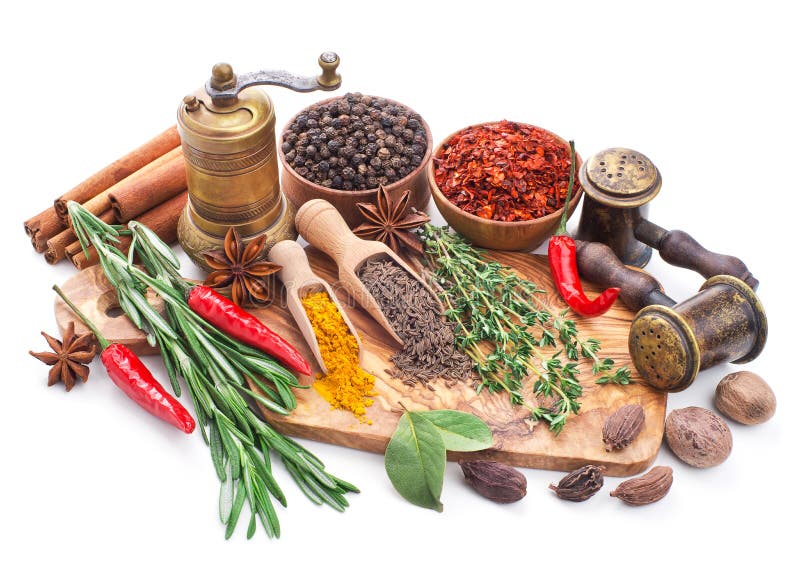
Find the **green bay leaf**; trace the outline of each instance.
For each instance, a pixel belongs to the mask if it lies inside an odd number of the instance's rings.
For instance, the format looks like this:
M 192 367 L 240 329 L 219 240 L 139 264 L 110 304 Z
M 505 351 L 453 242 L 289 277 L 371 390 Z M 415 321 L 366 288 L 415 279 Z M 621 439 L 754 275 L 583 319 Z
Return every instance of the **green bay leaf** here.
M 443 507 L 440 501 L 446 460 L 446 451 L 444 442 L 436 426 L 418 413 L 406 412 L 400 418 L 398 426 L 387 447 L 385 455 L 385 466 L 388 477 L 399 494 L 413 504 L 441 512 Z
M 482 450 L 492 446 L 493 442 L 491 429 L 478 417 L 470 413 L 453 410 L 432 410 L 417 413 L 433 424 L 439 431 L 444 443 L 446 450 L 465 452 Z

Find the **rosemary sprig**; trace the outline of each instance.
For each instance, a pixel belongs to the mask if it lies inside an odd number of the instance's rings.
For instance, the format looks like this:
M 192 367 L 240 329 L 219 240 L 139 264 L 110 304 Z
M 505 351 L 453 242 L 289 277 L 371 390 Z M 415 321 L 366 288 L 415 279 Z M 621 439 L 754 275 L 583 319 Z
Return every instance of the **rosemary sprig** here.
M 432 282 L 445 306 L 445 316 L 455 324 L 456 345 L 472 358 L 475 365 L 477 391 L 507 392 L 512 404 L 527 407 L 534 419 L 546 421 L 553 432 L 560 433 L 570 415 L 578 413 L 583 389 L 578 380 L 578 360 L 583 357 L 591 360 L 594 375 L 606 372 L 613 368 L 614 360 L 599 357 L 600 342 L 595 339 L 581 340 L 575 321 L 566 318 L 567 309 L 558 314 L 551 312 L 540 296 L 545 292 L 529 280 L 520 278 L 513 270 L 497 262 L 484 259 L 483 252 L 447 227 L 436 227 L 429 224 L 423 227 L 420 236 L 424 244 L 427 266 L 432 272 Z M 530 373 L 537 376 L 532 388 L 537 401 L 548 405 L 531 405 L 523 394 L 525 380 Z
M 72 222 L 85 251 L 90 243 L 96 247 L 104 272 L 116 290 L 122 309 L 135 324 L 146 332 L 150 341 L 158 344 L 174 389 L 179 394 L 178 378 L 183 378 L 192 401 L 203 438 L 210 448 L 213 465 L 221 483 L 219 507 L 221 520 L 226 526 L 226 539 L 232 535 L 245 502 L 249 504 L 251 513 L 247 536 L 253 537 L 257 517 L 270 537 L 280 536 L 280 526 L 272 499 L 286 507 L 286 498 L 272 474 L 270 454 L 273 450 L 286 467 L 294 481 L 311 501 L 342 511 L 349 504 L 343 494 L 358 491 L 354 486 L 326 472 L 321 461 L 304 447 L 277 432 L 254 412 L 246 397 L 252 398 L 278 414 L 287 414 L 297 405 L 291 389 L 302 387 L 293 374 L 265 354 L 233 340 L 198 316 L 187 306 L 182 290 L 186 285 L 177 272 L 179 261 L 169 248 L 151 231 L 139 224 L 131 223 L 132 245 L 128 257 L 114 247 L 117 230 L 109 227 L 75 202 L 67 206 Z M 160 295 L 165 303 L 166 321 L 150 306 L 143 294 L 148 287 Z M 141 258 L 146 271 L 132 267 L 134 253 Z M 251 392 L 246 380 L 251 380 L 264 394 Z

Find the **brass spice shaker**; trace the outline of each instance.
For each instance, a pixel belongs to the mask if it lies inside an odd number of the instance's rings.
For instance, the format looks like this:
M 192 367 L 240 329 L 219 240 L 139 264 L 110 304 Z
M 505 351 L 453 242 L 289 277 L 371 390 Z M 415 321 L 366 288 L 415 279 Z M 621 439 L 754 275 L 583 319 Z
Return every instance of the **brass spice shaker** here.
M 634 365 L 639 373 L 649 384 L 658 389 L 673 392 L 682 391 L 694 381 L 698 373 L 715 365 L 727 362 L 742 364 L 753 360 L 760 354 L 766 343 L 768 329 L 766 313 L 756 294 L 744 281 L 729 275 L 719 275 L 707 280 L 696 295 L 674 306 L 650 305 L 640 310 L 632 321 L 629 336 L 629 351 Z
M 236 75 L 228 63 L 214 65 L 211 77 L 204 87 L 184 98 L 178 109 L 178 126 L 186 168 L 189 199 L 178 225 L 178 238 L 185 252 L 200 267 L 207 268 L 201 253 L 222 248 L 225 234 L 230 227 L 235 227 L 245 242 L 263 234 L 267 235 L 266 253 L 277 241 L 297 238 L 294 222 L 295 209 L 280 190 L 276 148 L 274 107 L 269 97 L 262 89 L 249 87 L 256 85 L 278 85 L 300 92 L 337 89 L 342 81 L 336 70 L 340 59 L 335 53 L 325 52 L 318 59 L 322 72 L 319 77 L 301 77 L 282 71 L 262 71 Z

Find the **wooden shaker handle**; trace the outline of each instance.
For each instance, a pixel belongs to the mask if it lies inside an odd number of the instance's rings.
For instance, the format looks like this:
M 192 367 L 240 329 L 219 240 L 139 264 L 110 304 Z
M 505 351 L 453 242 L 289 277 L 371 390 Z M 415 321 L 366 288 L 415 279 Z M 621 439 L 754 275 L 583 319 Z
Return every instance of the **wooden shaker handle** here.
M 313 281 L 319 283 L 320 279 L 314 274 L 310 267 L 306 253 L 300 244 L 292 240 L 284 240 L 274 245 L 269 252 L 269 260 L 283 267 L 278 273 L 280 279 L 283 283 L 288 291 L 295 291 L 301 287 L 309 281 Z
M 626 306 L 635 311 L 652 304 L 659 304 L 670 307 L 676 302 L 667 296 L 656 279 L 647 273 L 626 267 L 609 247 L 599 242 L 588 242 L 576 240 L 577 252 L 577 263 L 580 276 L 604 288 L 616 286 L 621 289 L 619 298 Z
M 361 241 L 358 237 L 353 234 L 340 214 L 333 205 L 323 199 L 314 199 L 303 204 L 297 212 L 295 221 L 297 229 L 301 236 L 311 244 L 330 256 L 338 265 L 350 246 Z
M 741 260 L 734 256 L 721 254 L 710 251 L 704 247 L 686 232 L 679 230 L 666 230 L 644 219 L 637 223 L 634 232 L 636 238 L 646 244 L 658 250 L 663 260 L 672 265 L 693 270 L 707 278 L 722 274 L 733 276 L 743 281 L 755 291 L 760 283 L 752 274 Z

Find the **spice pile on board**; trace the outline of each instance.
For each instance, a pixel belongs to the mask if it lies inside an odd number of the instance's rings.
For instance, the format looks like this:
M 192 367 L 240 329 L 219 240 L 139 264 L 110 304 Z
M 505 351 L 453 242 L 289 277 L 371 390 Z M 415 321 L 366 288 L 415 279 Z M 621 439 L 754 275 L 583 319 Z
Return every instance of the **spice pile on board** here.
M 327 373 L 314 382 L 314 387 L 333 407 L 350 411 L 362 421 L 371 424 L 366 418 L 366 408 L 373 404 L 372 396 L 376 395 L 374 389 L 375 377 L 362 369 L 359 365 L 359 350 L 356 338 L 350 333 L 347 324 L 326 292 L 314 292 L 303 297 L 301 301 L 312 326 Z
M 301 300 L 325 369 L 308 388 L 297 377 L 314 375 L 303 351 L 236 304 L 269 304 L 272 296 L 265 282 L 279 268 L 263 259 L 268 243 L 265 235 L 243 245 L 238 229 L 229 228 L 222 251 L 206 253 L 207 263 L 218 270 L 208 282 L 216 287 L 232 286 L 233 303 L 211 288 L 183 279 L 171 248 L 177 204 L 169 203 L 169 227 L 156 232 L 136 220 L 114 226 L 107 205 L 120 194 L 108 191 L 108 169 L 91 180 L 102 196 L 78 189 L 90 208 L 59 199 L 60 208 L 69 212 L 67 231 L 55 223 L 55 208 L 25 223 L 37 251 L 53 244 L 51 262 L 64 257 L 68 239 L 82 247 L 85 262 L 96 261 L 114 289 L 123 311 L 162 356 L 174 397 L 128 349 L 108 339 L 59 287 L 55 290 L 93 332 L 111 379 L 145 410 L 188 433 L 199 426 L 221 485 L 220 517 L 230 538 L 246 503 L 250 507 L 249 539 L 259 519 L 269 537 L 281 535 L 274 502 L 286 506 L 286 499 L 272 473 L 271 457 L 277 457 L 309 500 L 343 511 L 356 487 L 329 473 L 315 455 L 278 430 L 286 419 L 300 421 L 309 408 L 297 406 L 322 398 L 333 408 L 348 411 L 346 431 L 386 440 L 385 468 L 397 492 L 415 505 L 440 511 L 447 453 L 487 453 L 493 458 L 506 451 L 506 435 L 526 430 L 534 445 L 553 451 L 584 403 L 611 385 L 631 399 L 602 411 L 603 424 L 593 454 L 599 459 L 572 471 L 550 487 L 559 499 L 582 502 L 598 494 L 615 462 L 624 462 L 655 429 L 663 429 L 663 410 L 655 415 L 641 392 L 643 379 L 604 355 L 600 340 L 583 335 L 584 319 L 611 311 L 621 290 L 628 291 L 625 303 L 647 301 L 625 267 L 593 257 L 582 261 L 605 288 L 594 300 L 582 288 L 576 254 L 581 248 L 565 231 L 571 199 L 581 195 L 574 145 L 537 126 L 505 121 L 468 127 L 450 136 L 428 165 L 431 141 L 421 117 L 400 103 L 356 92 L 306 108 L 288 126 L 280 147 L 290 168 L 321 187 L 376 194 L 374 202 L 357 204 L 365 222 L 355 229 L 370 256 L 360 261 L 354 272 L 389 323 L 382 329 L 362 317 L 356 325 L 371 327 L 370 337 L 391 344 L 390 330 L 404 345 L 381 357 L 374 343 L 360 349 L 358 335 L 334 292 L 307 292 Z M 475 245 L 466 233 L 428 224 L 428 215 L 409 207 L 410 192 L 391 194 L 392 186 L 425 165 L 445 197 L 470 216 L 513 227 L 563 210 L 558 229 L 552 228 L 547 251 L 557 299 L 548 298 L 549 285 L 535 283 Z M 707 469 L 724 462 L 732 452 L 732 431 L 723 419 L 707 409 L 692 407 L 673 411 L 667 419 L 664 441 L 686 464 Z M 725 377 L 717 389 L 716 408 L 738 423 L 757 424 L 773 417 L 776 396 L 762 378 L 746 371 Z M 481 495 L 500 504 L 522 500 L 529 491 L 524 474 L 500 462 L 474 459 L 460 462 L 467 484 Z M 86 382 L 93 354 L 88 335 L 79 338 L 70 326 L 61 341 L 45 336 L 54 352 L 32 354 L 52 367 L 47 382 L 63 381 L 69 392 L 78 378 Z M 610 495 L 634 507 L 664 499 L 673 484 L 672 468 L 658 465 L 642 476 L 622 482 Z M 129 154 L 125 175 L 169 154 L 175 193 L 184 191 L 174 131 L 166 131 L 143 155 Z M 746 294 L 760 324 L 757 345 L 725 340 L 749 361 L 758 354 L 766 336 L 765 316 L 754 293 Z M 471 412 L 445 408 L 450 389 L 464 392 Z M 627 181 L 625 162 L 619 161 L 615 175 L 606 173 L 612 151 L 605 151 L 601 170 L 610 181 Z M 143 295 L 152 290 L 165 304 L 163 317 Z M 179 402 L 183 381 L 196 417 Z M 371 373 L 360 361 L 363 353 L 383 368 Z M 150 189 L 148 209 L 169 197 Z M 700 246 L 681 232 L 673 238 L 693 249 Z M 666 258 L 671 231 L 658 238 Z M 392 397 L 378 395 L 376 375 Z M 725 336 L 724 329 L 710 326 L 708 336 Z M 655 349 L 667 344 L 653 329 Z M 698 304 L 691 300 L 674 307 L 680 311 Z M 638 170 L 644 174 L 646 158 L 637 156 Z M 285 319 L 275 327 L 294 334 Z M 344 249 L 331 243 L 330 256 Z M 630 338 L 635 345 L 646 330 Z M 325 220 L 311 226 L 323 231 Z M 510 421 L 497 420 L 508 410 Z M 335 60 L 325 54 L 319 64 Z
M 439 304 L 421 284 L 391 260 L 367 260 L 358 273 L 359 277 L 378 303 L 393 328 L 405 342 L 402 351 L 390 357 L 395 367 L 390 373 L 412 387 L 419 382 L 432 390 L 430 382 L 436 379 L 443 379 L 449 384 L 467 380 L 471 377 L 472 363 L 467 356 L 455 348 L 453 326 L 442 320 Z

